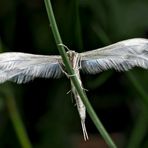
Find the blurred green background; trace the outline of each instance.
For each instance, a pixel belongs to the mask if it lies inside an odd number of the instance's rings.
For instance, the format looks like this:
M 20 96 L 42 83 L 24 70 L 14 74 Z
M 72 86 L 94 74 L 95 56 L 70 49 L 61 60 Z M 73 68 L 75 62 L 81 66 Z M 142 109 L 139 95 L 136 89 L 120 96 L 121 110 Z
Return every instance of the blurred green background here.
M 0 147 L 3 148 L 20 148 L 21 145 L 12 122 L 13 120 L 17 125 L 17 121 L 14 107 L 17 107 L 29 138 L 34 148 L 66 148 L 67 146 L 71 148 L 87 148 L 106 147 L 94 125 L 87 115 L 86 124 L 90 138 L 88 142 L 84 142 L 78 113 L 70 94 L 66 94 L 70 89 L 70 81 L 65 77 L 59 79 L 36 79 L 30 83 L 19 85 L 9 82 L 0 85 Z M 90 50 L 111 44 L 121 40 L 138 37 L 148 38 L 148 0 L 60 0 L 51 0 L 53 8 L 61 36 L 64 44 L 72 50 L 79 52 Z M 135 68 L 129 72 L 116 72 L 113 70 L 109 70 L 96 75 L 87 75 L 82 73 L 81 75 L 84 88 L 88 89 L 87 94 L 91 103 L 102 122 L 115 141 L 118 147 L 135 148 L 148 148 L 148 71 L 139 68 Z M 43 0 L 0 0 L 0 52 L 12 51 L 19 52 L 24 52 L 38 54 L 59 54 L 53 37 L 45 8 Z

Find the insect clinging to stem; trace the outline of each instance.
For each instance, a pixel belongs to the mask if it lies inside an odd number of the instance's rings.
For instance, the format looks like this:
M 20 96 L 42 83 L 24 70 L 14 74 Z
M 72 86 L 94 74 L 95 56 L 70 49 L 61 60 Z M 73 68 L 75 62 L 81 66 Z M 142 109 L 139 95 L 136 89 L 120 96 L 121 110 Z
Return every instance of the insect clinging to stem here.
M 148 69 L 148 39 L 137 38 L 133 39 L 126 40 L 101 48 L 90 51 L 79 53 L 70 50 L 67 53 L 69 60 L 74 72 L 74 76 L 77 77 L 79 83 L 82 88 L 82 84 L 80 76 L 80 71 L 90 74 L 95 74 L 108 69 L 114 69 L 118 71 L 126 71 L 136 66 L 144 68 L 144 69 Z M 64 73 L 62 68 L 64 65 L 61 56 L 55 55 L 51 55 L 47 56 L 43 55 L 38 55 L 23 53 L 13 52 L 0 53 L 0 84 L 8 80 L 13 81 L 17 83 L 25 83 L 38 77 L 47 78 L 60 78 Z M 88 136 L 85 125 L 86 111 L 85 105 L 83 103 L 75 87 L 70 79 L 71 84 L 72 88 L 72 92 L 74 96 L 79 114 L 81 119 L 81 122 L 84 138 L 86 141 L 88 138 Z

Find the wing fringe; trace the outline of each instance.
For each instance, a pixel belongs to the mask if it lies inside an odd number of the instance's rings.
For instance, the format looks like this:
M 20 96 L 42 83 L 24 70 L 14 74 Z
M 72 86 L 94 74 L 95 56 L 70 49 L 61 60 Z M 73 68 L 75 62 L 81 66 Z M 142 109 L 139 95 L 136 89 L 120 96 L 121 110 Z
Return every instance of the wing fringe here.
M 46 56 L 29 54 L 21 53 L 4 53 L 0 54 L 0 83 L 2 83 L 8 80 L 13 81 L 19 83 L 25 83 L 30 81 L 38 77 L 45 78 L 58 78 L 63 75 L 61 74 L 63 73 L 60 67 L 60 59 L 59 57 L 51 56 Z M 51 59 L 52 57 L 52 61 Z
M 136 66 L 139 67 L 141 67 L 145 69 L 148 69 L 148 40 L 146 39 L 129 39 L 131 40 L 127 40 L 113 44 L 114 45 L 106 46 L 106 47 L 87 52 L 81 53 L 82 60 L 81 63 L 82 71 L 83 71 L 90 74 L 95 74 L 108 69 L 114 69 L 118 71 L 126 71 Z

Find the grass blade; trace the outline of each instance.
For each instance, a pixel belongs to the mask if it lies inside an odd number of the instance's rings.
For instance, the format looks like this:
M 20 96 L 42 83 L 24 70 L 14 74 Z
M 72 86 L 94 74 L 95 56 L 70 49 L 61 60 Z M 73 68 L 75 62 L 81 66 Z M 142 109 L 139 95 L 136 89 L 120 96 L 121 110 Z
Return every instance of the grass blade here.
M 76 77 L 74 76 L 75 77 L 71 77 L 71 79 L 82 100 L 85 105 L 89 115 L 97 128 L 100 132 L 101 135 L 104 139 L 110 148 L 116 148 L 116 146 L 109 135 L 100 121 L 97 116 L 89 102 L 84 92 L 79 84 L 79 83 Z M 53 12 L 52 7 L 50 0 L 45 0 L 45 4 L 48 16 L 50 23 L 51 28 L 55 39 L 58 49 L 61 55 L 67 71 L 69 75 L 74 75 L 74 72 L 69 61 L 65 50 L 64 47 L 60 46 L 58 46 L 60 44 L 62 44 L 62 40 L 59 33 L 58 29 Z

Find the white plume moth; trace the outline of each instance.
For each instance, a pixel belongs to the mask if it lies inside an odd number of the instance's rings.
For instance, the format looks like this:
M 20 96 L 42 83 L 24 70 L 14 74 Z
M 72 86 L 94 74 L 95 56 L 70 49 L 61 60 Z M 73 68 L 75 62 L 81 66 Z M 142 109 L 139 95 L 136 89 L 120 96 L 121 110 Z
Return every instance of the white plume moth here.
M 76 52 L 71 50 L 67 52 L 71 65 L 79 82 L 82 88 L 82 83 L 80 77 L 80 71 L 85 72 L 91 74 L 95 74 L 105 70 L 113 68 L 118 71 L 125 71 L 130 69 L 135 66 L 141 67 L 148 70 L 148 39 L 136 38 L 135 39 L 131 39 L 115 43 L 115 44 L 94 50 L 81 53 Z M 0 84 L 8 80 L 13 81 L 19 83 L 25 83 L 37 77 L 48 78 L 57 78 L 61 77 L 64 73 L 63 67 L 64 65 L 61 56 L 53 56 L 37 55 L 24 53 L 10 52 L 0 53 Z M 87 140 L 88 136 L 85 125 L 86 111 L 85 106 L 82 101 L 80 97 L 71 80 L 72 91 L 77 105 L 77 108 L 81 119 L 81 123 L 83 131 L 84 139 Z

